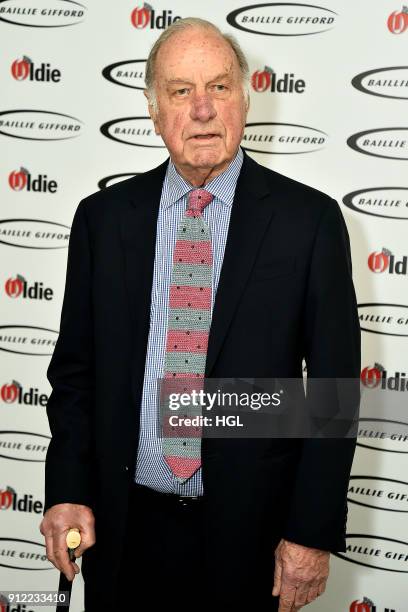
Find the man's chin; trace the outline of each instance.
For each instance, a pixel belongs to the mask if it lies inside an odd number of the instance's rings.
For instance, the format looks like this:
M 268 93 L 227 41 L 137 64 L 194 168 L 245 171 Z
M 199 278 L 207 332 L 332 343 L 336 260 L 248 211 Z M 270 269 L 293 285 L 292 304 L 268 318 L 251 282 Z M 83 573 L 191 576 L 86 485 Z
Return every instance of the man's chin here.
M 212 168 L 221 164 L 226 160 L 226 155 L 221 153 L 219 150 L 214 147 L 209 147 L 203 146 L 190 155 L 188 157 L 188 161 L 191 166 L 199 168 Z

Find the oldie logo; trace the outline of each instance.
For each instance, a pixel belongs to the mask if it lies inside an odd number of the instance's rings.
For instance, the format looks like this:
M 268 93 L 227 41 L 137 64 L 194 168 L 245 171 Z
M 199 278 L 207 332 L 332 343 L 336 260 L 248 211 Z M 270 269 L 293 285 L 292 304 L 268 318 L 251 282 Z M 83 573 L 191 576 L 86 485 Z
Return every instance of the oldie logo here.
M 126 179 L 129 178 L 136 176 L 141 173 L 136 172 L 134 173 L 125 173 L 117 174 L 106 177 L 102 179 L 98 182 L 98 188 L 101 189 L 105 189 L 105 188 L 115 184 L 121 182 Z
M 315 152 L 322 149 L 326 144 L 328 136 L 325 132 L 311 127 L 294 124 L 284 123 L 260 122 L 258 123 L 247 123 L 245 129 L 242 141 L 242 146 L 247 150 L 253 152 L 272 154 L 298 154 Z
M 35 0 L 34 2 L 29 0 L 0 0 L 0 20 L 15 25 L 29 27 L 42 28 L 65 27 L 75 25 L 80 23 L 84 20 L 87 8 L 82 4 L 73 0 Z
M 348 491 L 348 501 L 363 506 L 375 509 L 397 512 L 408 512 L 408 483 L 403 481 L 372 476 L 354 475 L 350 477 Z
M 144 3 L 142 7 L 137 7 L 132 10 L 130 18 L 132 26 L 137 29 L 147 29 L 145 28 L 163 30 L 182 17 L 179 16 L 173 16 L 172 10 L 162 10 L 161 12 L 157 12 L 151 5 Z
M 273 2 L 252 5 L 238 8 L 227 15 L 227 21 L 231 26 L 243 31 L 255 34 L 274 36 L 300 36 L 317 34 L 328 31 L 334 27 L 337 13 L 327 8 L 308 4 L 288 3 Z
M 24 389 L 22 384 L 15 380 L 11 381 L 0 386 L 0 400 L 5 404 L 16 406 L 17 405 L 21 405 L 40 406 L 45 407 L 49 398 L 46 394 L 40 393 L 38 388 L 29 387 L 28 389 Z
M 36 281 L 30 284 L 27 282 L 26 278 L 19 274 L 17 274 L 13 277 L 9 277 L 6 281 L 4 287 L 5 293 L 7 297 L 14 299 L 21 298 L 19 299 L 40 300 L 49 301 L 53 299 L 54 293 L 50 287 L 45 287 L 41 281 Z
M 374 365 L 367 366 L 362 369 L 360 375 L 360 379 L 364 387 L 371 388 L 380 388 L 384 390 L 388 389 L 390 391 L 399 391 L 403 392 L 408 391 L 408 380 L 405 372 L 395 371 L 391 377 L 389 373 L 380 363 L 375 363 Z
M 396 10 L 391 13 L 388 18 L 387 22 L 387 26 L 389 30 L 392 34 L 402 34 L 408 30 L 408 6 L 403 6 L 401 10 Z
M 42 501 L 33 499 L 33 495 L 25 493 L 23 494 L 18 494 L 14 488 L 7 486 L 6 488 L 0 489 L 0 510 L 9 510 L 13 511 L 40 514 L 43 509 L 43 505 Z
M 0 112 L 0 134 L 10 137 L 29 140 L 49 141 L 64 140 L 75 138 L 81 134 L 83 125 L 80 120 L 72 116 L 49 111 L 37 110 L 10 110 Z
M 32 462 L 44 462 L 46 457 L 50 436 L 30 432 L 18 431 L 0 431 L 0 457 L 14 460 Z
M 117 142 L 141 147 L 156 148 L 165 148 L 164 143 L 160 136 L 156 135 L 153 124 L 150 117 L 127 117 L 125 118 L 115 119 L 105 123 L 100 128 L 101 133 L 108 138 Z
M 10 593 L 6 591 L 3 593 L 0 592 L 0 612 L 36 612 L 31 607 L 29 608 L 26 607 L 26 604 L 18 604 L 15 606 L 10 603 L 8 596 Z
M 28 56 L 23 56 L 22 58 L 14 60 L 11 66 L 11 73 L 13 78 L 18 81 L 23 81 L 25 80 L 39 82 L 59 82 L 61 79 L 61 73 L 59 69 L 51 68 L 51 64 L 47 63 L 41 63 L 38 67 Z
M 350 193 L 344 196 L 343 201 L 344 205 L 355 211 L 374 216 L 392 219 L 403 220 L 408 220 L 408 187 L 377 187 L 373 188 L 361 189 Z
M 400 99 L 408 99 L 408 66 L 397 66 L 366 71 L 355 76 L 351 82 L 355 88 L 364 93 L 387 98 Z
M 387 607 L 383 609 L 375 605 L 371 599 L 364 597 L 362 601 L 358 600 L 354 600 L 350 605 L 349 612 L 397 612 L 396 610 Z
M 10 245 L 16 247 L 34 249 L 59 249 L 68 247 L 70 232 L 69 226 L 54 222 L 36 219 L 0 219 L 0 244 Z
M 404 255 L 398 259 L 389 249 L 383 247 L 381 251 L 375 251 L 370 253 L 367 262 L 370 270 L 375 273 L 384 273 L 396 275 L 408 275 L 408 256 Z
M 256 70 L 251 77 L 251 86 L 254 91 L 260 93 L 266 92 L 275 93 L 303 93 L 305 90 L 306 84 L 303 79 L 297 79 L 293 73 L 285 73 L 279 77 L 272 68 L 265 66 L 263 70 Z
M 132 60 L 123 61 L 108 65 L 103 69 L 102 74 L 106 79 L 112 83 L 126 87 L 141 90 L 145 90 L 145 68 L 146 60 L 142 59 Z
M 378 303 L 363 303 L 358 305 L 360 325 L 361 330 L 368 332 L 385 335 L 408 337 L 408 306 L 396 304 Z
M 358 152 L 368 155 L 387 159 L 400 160 L 408 160 L 408 127 L 393 127 L 391 128 L 381 128 L 368 130 L 354 134 L 348 138 L 347 143 L 349 147 Z
M 375 535 L 361 534 L 346 534 L 346 552 L 340 552 L 334 553 L 337 557 L 356 564 L 385 571 L 389 571 L 403 573 L 408 573 L 408 543 L 402 541 Z
M 34 176 L 25 167 L 20 167 L 20 169 L 12 171 L 9 175 L 8 180 L 9 187 L 14 191 L 40 192 L 43 193 L 56 193 L 58 185 L 56 181 L 48 179 L 47 175 L 41 174 Z
M 48 356 L 52 355 L 56 343 L 58 332 L 50 329 L 25 325 L 0 325 L 0 350 L 10 353 L 38 356 Z
M 362 447 L 379 451 L 408 454 L 408 423 L 406 417 L 406 402 L 405 395 L 408 391 L 408 380 L 407 373 L 403 371 L 389 371 L 380 363 L 375 362 L 363 368 L 360 375 L 361 383 L 361 401 L 357 444 Z

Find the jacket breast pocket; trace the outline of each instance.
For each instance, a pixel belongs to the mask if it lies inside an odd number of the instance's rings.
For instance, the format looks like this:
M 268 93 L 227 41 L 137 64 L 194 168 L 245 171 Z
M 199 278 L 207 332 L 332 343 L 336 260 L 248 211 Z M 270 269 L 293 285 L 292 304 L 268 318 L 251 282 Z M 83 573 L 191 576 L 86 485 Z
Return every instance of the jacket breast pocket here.
M 262 280 L 267 280 L 274 279 L 281 276 L 286 276 L 294 274 L 296 271 L 296 257 L 287 256 L 275 258 L 255 264 L 251 274 L 251 280 L 255 281 Z

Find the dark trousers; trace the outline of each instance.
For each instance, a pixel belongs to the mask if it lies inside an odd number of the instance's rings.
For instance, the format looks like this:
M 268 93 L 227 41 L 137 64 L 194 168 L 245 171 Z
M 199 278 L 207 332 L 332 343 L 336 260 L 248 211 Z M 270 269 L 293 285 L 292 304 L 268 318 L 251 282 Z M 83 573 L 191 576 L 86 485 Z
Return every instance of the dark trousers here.
M 237 610 L 240 604 L 244 605 L 242 594 L 237 594 L 236 601 L 229 588 L 228 595 L 224 595 L 222 585 L 218 584 L 216 590 L 209 588 L 209 580 L 206 570 L 204 551 L 203 516 L 205 499 L 182 501 L 177 496 L 159 493 L 139 485 L 133 485 L 130 497 L 126 541 L 122 559 L 117 590 L 117 609 L 133 612 L 140 609 L 141 601 L 164 604 L 172 609 L 182 605 L 194 606 L 205 602 L 217 609 L 217 605 L 233 604 Z M 258 602 L 256 593 L 250 593 L 248 597 L 248 604 L 257 602 L 257 611 L 263 609 L 273 612 L 278 610 L 278 598 L 270 596 L 266 600 Z M 87 592 L 87 582 L 85 579 L 85 612 L 99 611 L 98 594 L 90 585 Z M 100 594 L 103 589 L 103 584 L 99 584 Z M 238 593 L 240 585 L 236 585 Z M 214 559 L 215 566 L 218 559 Z
M 120 589 L 134 596 L 129 599 L 135 599 L 134 594 L 142 592 L 146 601 L 177 601 L 191 595 L 200 593 L 203 574 L 201 531 L 203 504 L 201 500 L 194 500 L 183 504 L 176 496 L 161 494 L 141 486 L 134 485 L 131 495 L 128 522 L 127 537 L 120 575 Z

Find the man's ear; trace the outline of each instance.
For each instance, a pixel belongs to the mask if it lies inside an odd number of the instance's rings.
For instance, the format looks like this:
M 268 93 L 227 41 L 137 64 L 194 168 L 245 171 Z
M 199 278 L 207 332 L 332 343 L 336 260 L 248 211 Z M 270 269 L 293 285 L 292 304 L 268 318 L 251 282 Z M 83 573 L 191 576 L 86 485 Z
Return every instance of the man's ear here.
M 148 111 L 154 125 L 156 135 L 160 135 L 160 129 L 157 114 L 158 113 L 154 112 L 153 108 L 150 102 L 149 96 L 146 89 L 143 92 L 148 102 Z

